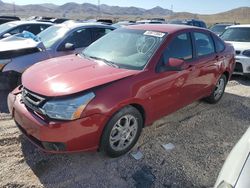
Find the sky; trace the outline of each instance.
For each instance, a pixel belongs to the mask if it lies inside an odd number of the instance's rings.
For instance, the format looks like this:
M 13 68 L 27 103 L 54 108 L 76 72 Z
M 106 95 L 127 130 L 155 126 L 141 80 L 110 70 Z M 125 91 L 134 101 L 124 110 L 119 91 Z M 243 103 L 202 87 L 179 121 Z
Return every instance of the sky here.
M 205 14 L 209 14 L 221 12 L 229 10 L 240 7 L 246 6 L 250 7 L 250 0 L 100 0 L 100 3 L 103 4 L 119 6 L 132 6 L 149 9 L 158 6 L 169 9 L 173 6 L 173 11 L 178 12 L 184 12 L 182 11 L 188 12 Z M 69 2 L 83 3 L 87 3 L 98 4 L 98 0 L 35 0 L 37 1 L 31 0 L 3 0 L 1 1 L 11 3 L 15 2 L 15 4 L 21 5 L 30 4 L 53 3 L 59 5 Z

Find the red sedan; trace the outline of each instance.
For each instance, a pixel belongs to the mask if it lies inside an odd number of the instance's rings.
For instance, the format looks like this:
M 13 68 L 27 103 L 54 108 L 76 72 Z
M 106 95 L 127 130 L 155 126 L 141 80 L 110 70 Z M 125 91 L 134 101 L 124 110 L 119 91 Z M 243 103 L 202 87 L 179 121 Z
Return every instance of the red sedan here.
M 151 124 L 156 120 L 177 110 L 199 99 L 204 99 L 210 103 L 217 103 L 223 95 L 225 87 L 233 71 L 235 65 L 234 50 L 232 46 L 225 43 L 209 30 L 194 27 L 173 25 L 136 25 L 119 29 L 108 34 L 91 45 L 80 54 L 57 58 L 38 63 L 24 72 L 21 85 L 8 96 L 8 104 L 17 125 L 24 134 L 35 144 L 45 151 L 56 153 L 95 150 L 99 149 L 112 157 L 117 157 L 127 152 L 134 146 L 138 139 L 143 127 Z

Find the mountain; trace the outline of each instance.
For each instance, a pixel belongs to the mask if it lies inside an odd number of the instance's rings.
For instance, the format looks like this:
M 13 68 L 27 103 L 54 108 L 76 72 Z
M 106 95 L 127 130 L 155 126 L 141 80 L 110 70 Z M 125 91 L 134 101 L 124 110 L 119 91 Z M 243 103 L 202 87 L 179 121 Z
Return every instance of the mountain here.
M 0 1 L 0 14 L 5 15 L 9 15 L 14 13 L 15 10 L 16 15 L 23 16 L 31 16 L 35 15 L 50 16 L 61 16 L 66 14 L 68 17 L 93 16 L 99 14 L 99 9 L 102 16 L 146 16 L 150 15 L 154 16 L 159 15 L 166 16 L 172 13 L 170 10 L 161 8 L 162 7 L 156 7 L 148 10 L 140 8 L 134 7 L 127 7 L 111 6 L 103 4 L 99 7 L 96 5 L 88 3 L 79 4 L 77 3 L 67 3 L 60 6 L 52 4 L 34 4 L 19 6 L 21 5 L 15 5 L 7 3 Z

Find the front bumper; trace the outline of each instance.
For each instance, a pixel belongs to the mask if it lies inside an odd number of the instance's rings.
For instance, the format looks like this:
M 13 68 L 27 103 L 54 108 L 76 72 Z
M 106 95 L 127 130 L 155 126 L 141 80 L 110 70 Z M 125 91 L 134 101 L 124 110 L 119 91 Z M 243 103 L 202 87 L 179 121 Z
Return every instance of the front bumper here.
M 234 71 L 233 75 L 234 74 L 243 75 L 249 75 L 250 73 L 250 59 L 249 57 L 238 55 L 240 56 L 236 56 L 236 65 Z
M 56 153 L 76 152 L 81 151 L 87 151 L 94 150 L 98 149 L 103 128 L 107 121 L 107 117 L 101 114 L 97 114 L 77 120 L 71 121 L 47 122 L 41 118 L 33 112 L 27 109 L 25 105 L 21 101 L 21 94 L 15 95 L 11 92 L 8 97 L 8 101 L 9 109 L 12 113 L 12 115 L 17 125 L 24 135 L 33 143 L 41 149 L 47 152 Z

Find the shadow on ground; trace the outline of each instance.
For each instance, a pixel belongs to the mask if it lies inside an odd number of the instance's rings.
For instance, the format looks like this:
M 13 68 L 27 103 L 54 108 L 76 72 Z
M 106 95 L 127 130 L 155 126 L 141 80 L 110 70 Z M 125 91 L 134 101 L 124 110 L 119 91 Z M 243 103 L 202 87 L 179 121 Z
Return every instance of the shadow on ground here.
M 7 104 L 7 98 L 10 91 L 8 90 L 0 90 L 0 113 L 9 113 L 9 112 Z
M 210 105 L 203 102 L 197 102 L 186 107 L 173 114 L 156 121 L 153 126 L 145 128 L 136 147 L 140 149 L 144 155 L 142 159 L 137 161 L 128 154 L 116 159 L 111 159 L 106 157 L 99 153 L 87 153 L 56 155 L 46 154 L 42 152 L 34 146 L 21 135 L 21 146 L 25 161 L 37 177 L 43 186 L 47 188 L 62 187 L 135 187 L 139 188 L 156 187 L 212 187 L 215 182 L 226 156 L 248 127 L 250 120 L 250 98 L 226 93 L 222 100 L 217 105 Z M 173 143 L 176 147 L 171 151 L 166 151 L 160 144 Z
M 238 75 L 234 75 L 231 77 L 231 81 L 235 81 L 241 84 L 246 86 L 250 86 L 250 78 L 243 76 Z

